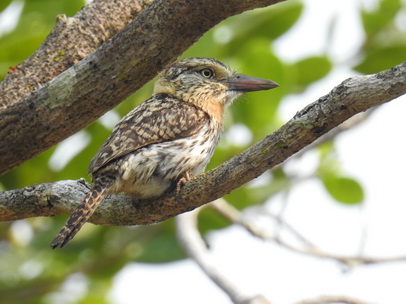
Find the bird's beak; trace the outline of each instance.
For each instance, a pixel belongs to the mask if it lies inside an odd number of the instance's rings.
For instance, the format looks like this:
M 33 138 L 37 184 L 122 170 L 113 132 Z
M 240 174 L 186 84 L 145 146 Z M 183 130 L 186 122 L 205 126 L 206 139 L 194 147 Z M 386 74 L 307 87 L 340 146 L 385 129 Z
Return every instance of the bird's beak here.
M 264 90 L 268 90 L 280 86 L 275 82 L 269 80 L 248 76 L 241 74 L 235 74 L 235 76 L 231 78 L 224 81 L 224 82 L 228 87 L 230 91 L 248 92 Z

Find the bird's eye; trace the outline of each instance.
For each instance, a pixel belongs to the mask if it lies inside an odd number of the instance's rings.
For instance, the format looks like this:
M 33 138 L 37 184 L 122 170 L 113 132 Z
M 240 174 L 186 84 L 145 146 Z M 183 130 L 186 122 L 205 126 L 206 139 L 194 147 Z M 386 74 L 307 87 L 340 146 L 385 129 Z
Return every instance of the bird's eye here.
M 201 75 L 206 78 L 213 78 L 215 74 L 213 70 L 209 68 L 204 68 L 206 69 L 202 69 L 200 72 Z

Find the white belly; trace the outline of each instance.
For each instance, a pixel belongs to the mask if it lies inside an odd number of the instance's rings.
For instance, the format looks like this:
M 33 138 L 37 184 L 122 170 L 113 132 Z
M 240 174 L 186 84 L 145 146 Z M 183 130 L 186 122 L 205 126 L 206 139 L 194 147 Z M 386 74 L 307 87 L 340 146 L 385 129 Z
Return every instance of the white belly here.
M 204 133 L 209 129 L 209 125 L 205 125 L 199 133 L 187 138 L 149 145 L 125 156 L 125 160 L 121 162 L 121 178 L 116 181 L 116 186 L 114 190 L 118 192 L 124 192 L 134 197 L 143 198 L 156 197 L 162 194 L 187 171 L 193 176 L 203 172 L 214 152 L 219 140 L 220 132 L 212 132 L 208 135 Z

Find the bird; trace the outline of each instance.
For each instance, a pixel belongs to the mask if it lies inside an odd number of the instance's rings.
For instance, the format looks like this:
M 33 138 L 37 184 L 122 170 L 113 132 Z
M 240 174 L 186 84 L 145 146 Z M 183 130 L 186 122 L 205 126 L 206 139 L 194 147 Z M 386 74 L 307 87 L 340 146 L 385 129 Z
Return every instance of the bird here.
M 84 199 L 73 212 L 62 229 L 51 244 L 52 248 L 63 248 L 77 233 L 108 194 L 121 193 L 137 199 L 149 199 L 161 196 L 174 187 L 179 191 L 180 187 L 193 177 L 203 172 L 214 152 L 223 130 L 225 108 L 243 93 L 271 89 L 279 86 L 276 82 L 237 73 L 222 63 L 212 58 L 190 57 L 173 63 L 158 74 L 152 96 L 127 114 L 115 127 L 111 134 L 92 159 L 87 173 L 92 174 L 93 186 Z

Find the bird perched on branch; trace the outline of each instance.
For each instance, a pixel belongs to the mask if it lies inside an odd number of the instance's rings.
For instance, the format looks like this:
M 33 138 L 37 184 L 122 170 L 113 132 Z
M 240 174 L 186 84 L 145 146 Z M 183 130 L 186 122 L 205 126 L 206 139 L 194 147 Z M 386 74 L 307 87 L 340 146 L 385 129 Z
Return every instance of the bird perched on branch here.
M 217 60 L 206 58 L 187 58 L 173 64 L 160 73 L 155 84 L 153 96 L 127 114 L 114 129 L 112 133 L 91 161 L 88 172 L 93 175 L 94 186 L 74 211 L 63 228 L 51 244 L 53 248 L 65 246 L 76 234 L 93 213 L 105 196 L 109 194 L 122 192 L 132 197 L 140 199 L 159 197 L 173 186 L 178 188 L 192 177 L 204 171 L 218 143 L 223 127 L 223 115 L 225 107 L 242 94 L 247 92 L 272 89 L 278 86 L 275 82 L 235 73 Z

